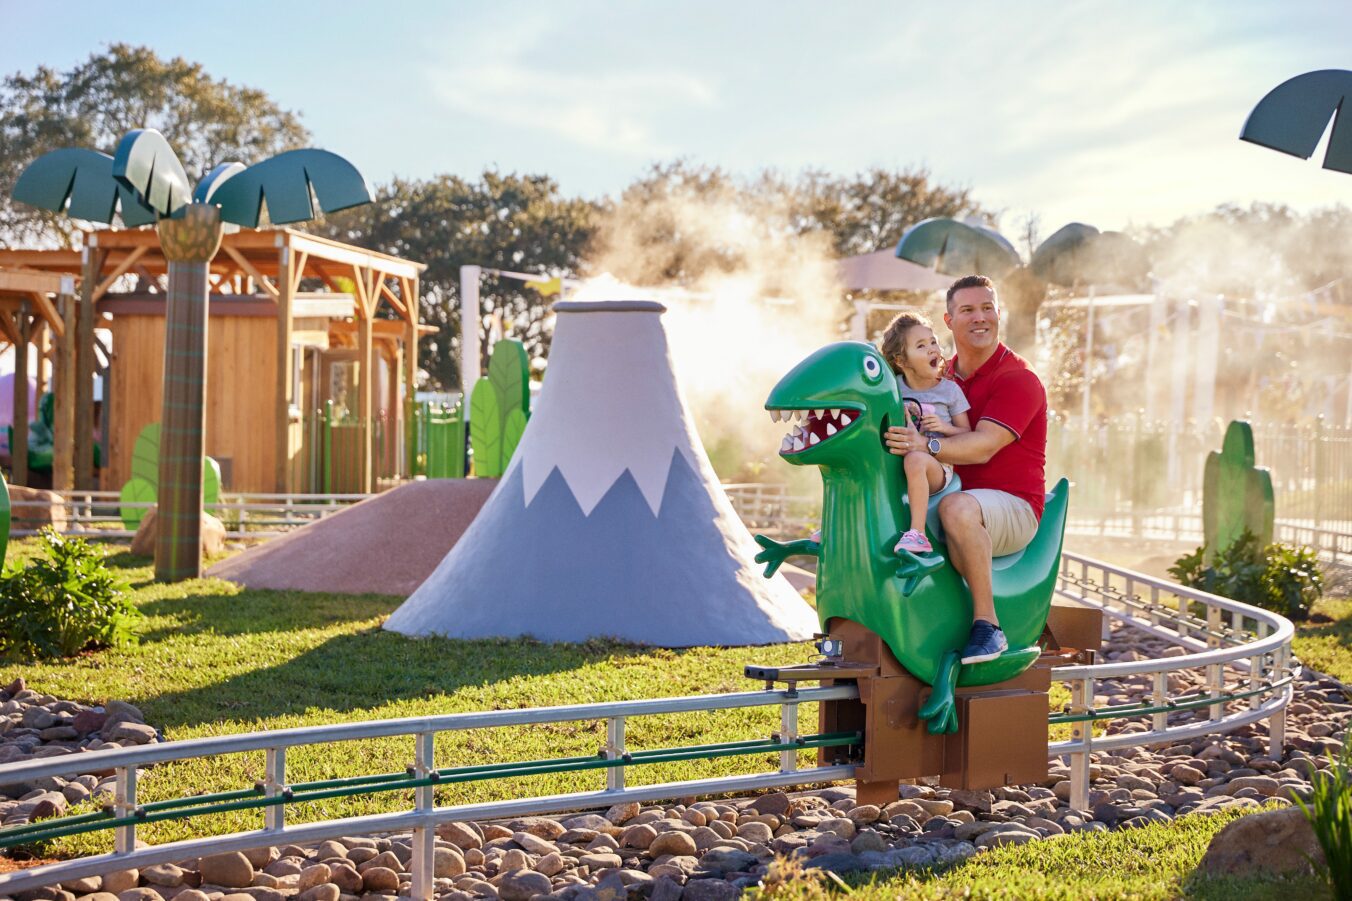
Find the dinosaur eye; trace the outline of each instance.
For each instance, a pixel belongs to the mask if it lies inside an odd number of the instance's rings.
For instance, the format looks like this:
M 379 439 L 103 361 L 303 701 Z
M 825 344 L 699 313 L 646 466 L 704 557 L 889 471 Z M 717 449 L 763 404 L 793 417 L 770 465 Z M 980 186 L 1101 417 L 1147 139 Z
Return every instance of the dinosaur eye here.
M 870 382 L 875 383 L 880 379 L 882 372 L 881 364 L 876 357 L 870 356 L 865 356 L 863 363 L 863 369 L 865 378 Z

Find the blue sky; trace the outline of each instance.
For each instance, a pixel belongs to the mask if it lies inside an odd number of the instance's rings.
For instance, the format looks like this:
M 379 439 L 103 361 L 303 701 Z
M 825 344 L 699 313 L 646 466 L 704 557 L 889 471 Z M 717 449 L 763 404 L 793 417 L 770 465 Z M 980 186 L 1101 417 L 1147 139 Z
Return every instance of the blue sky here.
M 372 181 L 447 173 L 473 176 L 486 168 L 551 174 L 566 191 L 594 196 L 617 191 L 652 162 L 680 156 L 747 174 L 769 166 L 789 173 L 810 166 L 845 173 L 871 166 L 926 165 L 940 181 L 969 186 L 1011 231 L 1029 211 L 1040 215 L 1044 235 L 1073 218 L 1107 228 L 1168 221 L 1224 202 L 1277 201 L 1305 207 L 1352 200 L 1352 178 L 1237 141 L 1247 111 L 1267 90 L 1292 75 L 1315 68 L 1352 68 L 1352 2 L 1337 0 L 935 3 L 678 2 L 317 3 L 243 0 L 186 13 L 187 4 L 122 1 L 115 5 L 72 2 L 55 18 L 54 3 L 0 0 L 0 72 L 68 67 L 110 41 L 129 41 L 199 61 L 215 76 L 265 89 L 285 106 L 300 111 L 317 144 L 351 157 Z

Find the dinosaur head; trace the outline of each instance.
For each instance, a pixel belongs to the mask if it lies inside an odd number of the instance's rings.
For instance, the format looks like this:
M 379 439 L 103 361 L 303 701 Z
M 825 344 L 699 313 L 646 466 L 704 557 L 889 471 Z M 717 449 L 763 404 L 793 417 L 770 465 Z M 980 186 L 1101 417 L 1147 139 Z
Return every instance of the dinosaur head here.
M 901 422 L 900 403 L 895 377 L 879 351 L 869 343 L 850 341 L 828 345 L 808 356 L 778 382 L 764 404 L 772 419 L 792 424 L 779 452 L 786 461 L 799 465 L 835 465 L 861 459 L 861 454 L 878 453 L 884 428 Z

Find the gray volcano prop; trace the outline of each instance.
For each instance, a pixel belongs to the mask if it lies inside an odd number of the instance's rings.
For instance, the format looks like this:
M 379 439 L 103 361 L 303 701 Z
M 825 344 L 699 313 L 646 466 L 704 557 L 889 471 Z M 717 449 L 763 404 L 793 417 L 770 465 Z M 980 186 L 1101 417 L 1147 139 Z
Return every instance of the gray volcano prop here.
M 719 485 L 698 438 L 674 376 L 661 314 L 666 308 L 655 302 L 559 302 L 547 378 L 530 423 L 501 482 L 462 538 L 432 574 L 387 621 L 384 628 L 405 634 L 476 638 L 530 635 L 546 641 L 581 641 L 600 635 L 665 647 L 766 644 L 810 638 L 818 626 L 815 614 L 782 577 L 764 581 L 752 559 L 757 549 Z M 759 398 L 744 398 L 749 414 L 759 414 Z

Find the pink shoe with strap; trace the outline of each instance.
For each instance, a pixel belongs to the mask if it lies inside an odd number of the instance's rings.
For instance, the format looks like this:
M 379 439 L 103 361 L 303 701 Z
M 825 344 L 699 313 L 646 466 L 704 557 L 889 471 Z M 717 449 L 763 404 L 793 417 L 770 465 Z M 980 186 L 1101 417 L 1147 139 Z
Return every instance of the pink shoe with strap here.
M 896 551 L 907 551 L 913 553 L 921 553 L 926 554 L 933 553 L 933 548 L 930 542 L 922 532 L 915 530 L 908 530 L 903 534 L 895 547 Z

